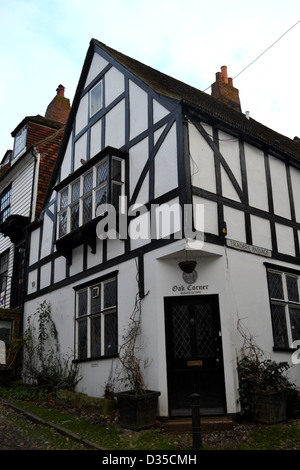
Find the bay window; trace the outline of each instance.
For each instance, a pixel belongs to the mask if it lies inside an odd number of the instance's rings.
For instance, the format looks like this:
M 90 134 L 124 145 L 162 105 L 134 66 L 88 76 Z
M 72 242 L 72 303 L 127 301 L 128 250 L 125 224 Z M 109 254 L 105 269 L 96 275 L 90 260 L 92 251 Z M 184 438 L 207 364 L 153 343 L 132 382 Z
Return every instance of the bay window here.
M 103 151 L 95 157 L 89 161 L 72 175 L 57 186 L 58 192 L 58 210 L 57 237 L 60 238 L 76 230 L 80 227 L 86 224 L 106 210 L 106 204 L 112 204 L 118 212 L 119 210 L 119 197 L 124 196 L 125 162 L 123 152 L 116 150 L 110 151 Z

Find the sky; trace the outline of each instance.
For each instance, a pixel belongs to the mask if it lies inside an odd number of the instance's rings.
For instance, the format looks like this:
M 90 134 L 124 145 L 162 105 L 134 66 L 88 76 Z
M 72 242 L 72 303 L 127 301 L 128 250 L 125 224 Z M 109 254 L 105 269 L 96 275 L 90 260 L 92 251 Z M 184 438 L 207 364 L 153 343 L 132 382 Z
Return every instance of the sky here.
M 239 89 L 242 112 L 248 111 L 253 119 L 292 139 L 300 134 L 300 63 L 299 56 L 300 34 L 300 0 L 253 0 L 249 2 L 238 0 L 70 0 L 0 0 L 0 29 L 1 33 L 0 58 L 1 69 L 0 80 L 0 160 L 6 151 L 13 148 L 11 133 L 26 116 L 45 115 L 46 108 L 56 94 L 56 89 L 60 83 L 65 87 L 65 95 L 72 103 L 90 41 L 94 38 L 119 51 L 156 69 L 210 94 L 210 87 L 222 65 L 226 65 L 234 86 Z

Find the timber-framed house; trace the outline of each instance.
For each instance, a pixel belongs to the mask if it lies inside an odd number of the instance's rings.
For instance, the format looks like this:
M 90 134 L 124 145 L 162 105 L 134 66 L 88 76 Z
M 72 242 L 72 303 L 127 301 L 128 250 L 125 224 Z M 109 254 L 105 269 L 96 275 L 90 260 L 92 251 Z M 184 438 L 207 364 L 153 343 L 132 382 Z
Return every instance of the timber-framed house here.
M 238 93 L 224 67 L 218 72 L 210 95 L 163 74 L 93 39 L 89 46 L 44 207 L 40 219 L 29 227 L 30 249 L 25 313 L 33 312 L 43 300 L 48 299 L 58 331 L 62 352 L 71 351 L 79 365 L 81 378 L 76 390 L 101 398 L 110 374 L 112 362 L 118 355 L 123 333 L 133 309 L 137 291 L 142 299 L 142 319 L 143 355 L 150 360 L 144 376 L 149 389 L 160 391 L 158 416 L 166 418 L 191 414 L 190 394 L 200 392 L 202 413 L 209 415 L 234 415 L 239 413 L 237 359 L 243 341 L 237 325 L 241 320 L 264 351 L 276 360 L 290 361 L 295 342 L 300 339 L 299 250 L 300 212 L 300 143 L 277 133 L 242 112 Z M 193 261 L 195 266 L 186 272 L 179 265 L 183 261 Z M 293 379 L 300 384 L 298 368 L 292 368 Z

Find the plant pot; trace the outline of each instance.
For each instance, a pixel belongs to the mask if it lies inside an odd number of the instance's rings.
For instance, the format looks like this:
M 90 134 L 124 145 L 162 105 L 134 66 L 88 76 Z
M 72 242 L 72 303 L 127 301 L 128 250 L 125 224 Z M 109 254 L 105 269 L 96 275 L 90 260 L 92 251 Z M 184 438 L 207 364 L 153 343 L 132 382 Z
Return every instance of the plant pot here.
M 298 410 L 298 392 L 296 391 L 294 392 L 290 392 L 287 394 L 287 398 L 286 415 L 287 419 L 292 419 L 296 418 Z
M 13 373 L 13 369 L 9 368 L 0 368 L 0 386 L 5 386 L 3 387 L 10 385 L 12 379 Z
M 178 264 L 178 265 L 183 272 L 186 273 L 192 273 L 194 270 L 197 264 L 197 262 L 193 260 L 186 260 L 188 261 L 183 261 Z
M 147 390 L 144 394 L 136 395 L 131 391 L 117 393 L 116 396 L 118 401 L 120 425 L 124 428 L 126 428 L 138 431 L 152 427 L 155 423 L 157 412 L 158 397 L 160 396 L 160 392 Z
M 265 392 L 254 392 L 254 408 L 255 408 L 253 420 L 258 423 L 267 424 L 274 424 L 282 422 L 286 420 L 287 395 L 275 392 Z

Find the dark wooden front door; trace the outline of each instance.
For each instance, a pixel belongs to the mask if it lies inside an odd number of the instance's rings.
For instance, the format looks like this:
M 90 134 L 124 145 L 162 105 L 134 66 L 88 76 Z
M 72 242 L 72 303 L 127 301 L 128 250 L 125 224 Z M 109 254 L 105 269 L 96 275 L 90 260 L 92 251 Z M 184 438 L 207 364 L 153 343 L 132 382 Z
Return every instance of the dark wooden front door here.
M 165 299 L 166 340 L 167 356 L 169 410 L 170 416 L 191 416 L 191 394 L 196 393 L 200 394 L 200 406 L 202 415 L 220 415 L 226 413 L 225 404 L 224 371 L 223 365 L 222 342 L 218 299 L 218 295 L 209 295 L 205 296 L 195 296 L 187 298 L 175 297 Z

